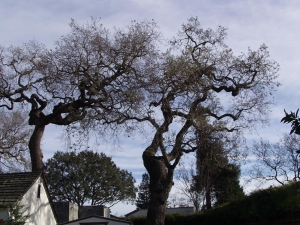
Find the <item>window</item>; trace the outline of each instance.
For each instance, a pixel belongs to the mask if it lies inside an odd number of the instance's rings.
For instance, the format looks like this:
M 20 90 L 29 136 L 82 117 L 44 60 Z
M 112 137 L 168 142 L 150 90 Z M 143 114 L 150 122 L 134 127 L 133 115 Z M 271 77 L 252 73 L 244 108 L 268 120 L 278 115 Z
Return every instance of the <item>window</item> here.
M 41 190 L 41 184 L 39 184 L 38 187 L 37 194 L 37 198 L 40 198 Z

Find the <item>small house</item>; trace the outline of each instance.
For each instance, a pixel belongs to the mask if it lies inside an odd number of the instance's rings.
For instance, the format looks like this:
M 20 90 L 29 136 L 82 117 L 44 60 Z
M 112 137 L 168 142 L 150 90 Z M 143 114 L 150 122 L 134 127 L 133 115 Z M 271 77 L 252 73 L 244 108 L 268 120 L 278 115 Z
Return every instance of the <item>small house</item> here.
M 56 225 L 58 221 L 51 199 L 47 186 L 46 181 L 42 172 L 24 172 L 22 173 L 12 173 L 0 174 L 0 219 L 4 221 L 8 219 L 10 215 L 9 206 L 14 206 L 18 204 L 22 207 L 23 214 L 28 216 L 26 225 L 40 225 L 44 224 L 51 225 Z
M 80 206 L 74 204 L 69 202 L 54 202 L 55 209 L 58 214 L 59 221 L 59 225 L 81 225 L 85 224 L 102 225 L 127 225 L 131 224 L 131 222 L 123 220 L 115 216 L 110 215 L 110 209 L 102 205 Z
M 60 225 L 98 225 L 129 225 L 133 224 L 129 221 L 122 220 L 113 218 L 109 218 L 100 216 L 92 215 L 94 216 L 90 216 L 83 218 L 63 223 L 58 224 Z

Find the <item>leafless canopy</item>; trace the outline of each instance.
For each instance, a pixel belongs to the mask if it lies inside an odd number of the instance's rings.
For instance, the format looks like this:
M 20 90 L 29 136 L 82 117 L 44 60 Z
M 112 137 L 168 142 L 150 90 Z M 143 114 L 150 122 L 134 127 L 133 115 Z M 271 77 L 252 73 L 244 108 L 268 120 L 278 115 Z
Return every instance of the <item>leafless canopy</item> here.
M 3 112 L 2 110 L 0 120 L 0 172 L 6 172 L 23 171 L 30 170 L 30 159 L 28 147 L 28 140 L 30 136 L 31 129 L 28 127 L 26 117 L 23 113 L 17 111 L 15 112 Z
M 278 75 L 278 64 L 269 58 L 267 48 L 264 44 L 256 51 L 249 49 L 247 53 L 235 56 L 230 48 L 225 44 L 226 28 L 219 27 L 215 30 L 201 28 L 199 21 L 195 18 L 191 18 L 182 27 L 177 36 L 170 41 L 168 51 L 160 54 L 159 58 L 152 58 L 151 62 L 144 75 L 136 78 L 135 85 L 131 90 L 130 96 L 137 96 L 136 101 L 130 107 L 123 105 L 117 113 L 122 120 L 117 122 L 129 122 L 135 123 L 131 127 L 135 128 L 139 122 L 146 122 L 153 130 L 153 137 L 143 154 L 144 164 L 150 176 L 150 191 L 153 195 L 153 200 L 150 204 L 148 211 L 148 217 L 151 224 L 162 224 L 166 200 L 173 183 L 173 172 L 183 154 L 194 151 L 198 148 L 196 143 L 195 132 L 201 133 L 215 124 L 218 131 L 236 131 L 253 126 L 257 122 L 266 122 L 270 104 L 272 104 L 272 93 L 279 84 L 275 80 Z M 107 120 L 106 123 L 116 122 L 115 120 Z
M 48 50 L 42 45 L 34 41 L 28 43 L 21 47 L 0 48 L 0 106 L 9 110 L 14 109 L 17 102 L 31 106 L 29 124 L 36 127 L 29 143 L 33 170 L 39 170 L 43 169 L 42 152 L 40 148 L 40 142 L 45 126 L 49 124 L 66 125 L 83 120 L 87 115 L 96 116 L 100 121 L 104 114 L 109 114 L 113 109 L 117 110 L 126 101 L 134 101 L 138 96 L 131 95 L 131 87 L 135 82 L 135 77 L 141 76 L 142 70 L 148 63 L 148 58 L 154 58 L 157 53 L 154 43 L 160 35 L 156 30 L 156 25 L 153 21 L 138 23 L 134 23 L 125 30 L 117 29 L 112 34 L 100 24 L 98 20 L 93 19 L 91 23 L 81 26 L 74 21 L 70 23 L 71 31 L 68 35 L 62 36 L 60 40 L 55 43 L 55 50 Z
M 299 156 L 300 152 L 300 139 L 299 135 L 294 134 L 290 135 L 289 134 L 285 134 L 278 143 L 272 144 L 265 140 L 261 140 L 254 143 L 252 148 L 253 160 L 254 165 L 248 170 L 249 176 L 248 182 L 256 181 L 258 186 L 269 184 L 279 184 L 283 185 L 291 181 L 300 181 L 300 160 Z
M 278 75 L 278 64 L 269 58 L 267 47 L 263 44 L 256 52 L 249 49 L 247 53 L 235 57 L 232 51 L 224 42 L 226 35 L 226 28 L 218 27 L 215 31 L 210 29 L 204 31 L 196 18 L 191 18 L 182 27 L 178 34 L 170 43 L 170 47 L 167 52 L 160 54 L 160 58 L 153 61 L 143 76 L 137 77 L 135 87 L 131 89 L 131 96 L 138 96 L 137 101 L 130 107 L 122 105 L 124 109 L 122 113 L 123 121 L 133 120 L 138 122 L 147 121 L 154 130 L 155 134 L 148 150 L 154 155 L 160 152 L 164 159 L 165 165 L 169 168 L 175 167 L 182 153 L 192 151 L 196 145 L 194 135 L 196 131 L 203 131 L 209 126 L 205 125 L 207 120 L 210 126 L 215 124 L 219 130 L 232 131 L 242 128 L 250 127 L 256 122 L 266 122 L 270 104 L 272 104 L 272 93 L 279 84 L 275 80 Z M 172 138 L 169 138 L 168 133 L 172 134 Z M 113 122 L 107 119 L 107 123 Z M 170 163 L 174 160 L 174 165 Z
M 91 121 L 101 121 L 100 125 L 125 124 L 129 129 L 134 129 L 144 122 L 152 128 L 153 137 L 143 154 L 144 164 L 150 176 L 150 191 L 152 195 L 148 212 L 149 224 L 163 224 L 164 211 L 168 195 L 172 185 L 173 173 L 183 153 L 187 153 L 197 149 L 194 133 L 204 131 L 203 120 L 212 124 L 216 121 L 221 121 L 219 130 L 232 131 L 247 127 L 258 121 L 265 122 L 272 99 L 270 95 L 277 85 L 276 79 L 278 67 L 277 63 L 270 59 L 266 46 L 262 45 L 256 52 L 249 49 L 247 53 L 235 56 L 232 51 L 225 43 L 226 29 L 220 26 L 215 30 L 201 28 L 199 21 L 194 17 L 184 24 L 176 37 L 168 43 L 168 50 L 164 52 L 158 51 L 160 36 L 153 21 L 138 23 L 134 23 L 125 30 L 116 29 L 113 35 L 97 21 L 81 26 L 72 21 L 70 34 L 62 37 L 56 44 L 55 50 L 48 50 L 42 45 L 35 42 L 31 42 L 21 47 L 0 48 L 0 106 L 12 110 L 17 102 L 27 103 L 31 108 L 29 122 L 35 129 L 29 143 L 33 171 L 43 169 L 40 141 L 46 124 L 68 125 L 87 118 Z

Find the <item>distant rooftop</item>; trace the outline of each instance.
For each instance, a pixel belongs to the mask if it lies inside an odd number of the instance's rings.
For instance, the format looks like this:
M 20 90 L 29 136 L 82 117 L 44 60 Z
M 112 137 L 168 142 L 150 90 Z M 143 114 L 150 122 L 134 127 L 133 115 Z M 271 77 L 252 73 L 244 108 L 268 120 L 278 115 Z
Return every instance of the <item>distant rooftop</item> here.
M 185 214 L 183 215 L 193 214 L 194 212 L 194 211 L 193 207 L 178 207 L 174 208 L 167 208 L 166 210 L 166 214 Z M 142 216 L 146 216 L 148 211 L 147 209 L 137 209 L 125 215 L 125 217 L 133 217 L 131 216 L 137 217 Z

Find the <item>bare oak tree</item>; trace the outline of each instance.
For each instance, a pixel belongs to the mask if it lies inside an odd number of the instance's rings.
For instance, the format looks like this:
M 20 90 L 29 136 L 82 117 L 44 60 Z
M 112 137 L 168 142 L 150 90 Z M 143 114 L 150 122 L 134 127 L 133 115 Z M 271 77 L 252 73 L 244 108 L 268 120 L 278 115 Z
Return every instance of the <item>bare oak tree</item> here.
M 285 133 L 279 142 L 273 144 L 267 141 L 261 139 L 260 141 L 254 143 L 252 148 L 252 152 L 255 157 L 254 164 L 248 172 L 249 176 L 248 182 L 255 180 L 260 185 L 264 185 L 268 183 L 274 184 L 274 182 L 278 184 L 283 185 L 291 181 L 300 181 L 300 139 L 299 135 L 293 134 L 289 135 Z
M 0 119 L 0 172 L 26 171 L 31 169 L 30 166 L 30 157 L 28 147 L 28 142 L 30 135 L 31 130 L 26 119 L 27 118 L 24 114 L 19 111 L 12 112 L 10 111 L 2 111 Z
M 146 77 L 138 77 L 139 88 L 133 90 L 140 98 L 140 102 L 133 108 L 123 113 L 125 120 L 139 123 L 146 122 L 153 129 L 153 136 L 148 147 L 143 151 L 143 162 L 150 176 L 150 191 L 151 195 L 146 224 L 163 225 L 167 200 L 173 184 L 174 170 L 178 164 L 183 154 L 194 151 L 198 148 L 194 133 L 204 131 L 200 124 L 203 118 L 211 123 L 217 120 L 223 121 L 227 126 L 222 129 L 229 131 L 249 127 L 258 122 L 266 122 L 269 110 L 269 106 L 272 102 L 271 93 L 279 85 L 275 80 L 277 76 L 278 64 L 269 58 L 267 48 L 264 44 L 256 51 L 249 50 L 244 54 L 235 57 L 232 51 L 224 42 L 226 35 L 226 29 L 220 26 L 215 30 L 201 28 L 200 24 L 196 18 L 191 18 L 184 24 L 176 37 L 171 41 L 169 50 L 161 55 L 158 62 L 152 62 L 157 64 L 154 70 L 148 72 Z M 132 127 L 137 126 L 133 123 Z
M 202 204 L 203 206 L 204 199 L 205 193 L 204 195 L 204 190 L 197 190 L 193 188 L 195 185 L 195 181 L 194 177 L 196 176 L 196 172 L 194 163 L 192 161 L 189 168 L 186 168 L 183 164 L 179 164 L 178 168 L 175 172 L 175 179 L 176 179 L 175 183 L 175 187 L 179 190 L 179 194 L 181 194 L 188 202 L 192 204 L 196 212 L 200 211 Z
M 134 23 L 125 30 L 117 29 L 112 34 L 100 24 L 98 20 L 93 19 L 91 23 L 81 26 L 74 21 L 70 22 L 71 32 L 56 42 L 54 50 L 48 50 L 42 45 L 32 41 L 21 47 L 0 48 L 0 106 L 10 110 L 14 109 L 17 103 L 27 104 L 31 107 L 29 118 L 29 124 L 35 127 L 29 142 L 29 147 L 33 171 L 43 170 L 44 166 L 42 160 L 43 156 L 40 144 L 45 128 L 49 124 L 63 125 L 64 126 L 81 121 L 89 116 L 96 117 L 101 120 L 102 115 L 109 114 L 112 109 L 117 108 L 125 101 L 134 101 L 135 96 L 130 95 L 131 83 L 134 83 L 135 77 L 141 76 L 142 69 L 147 62 L 149 57 L 155 53 L 154 41 L 157 41 L 158 34 L 155 30 L 156 24 L 152 22 Z

